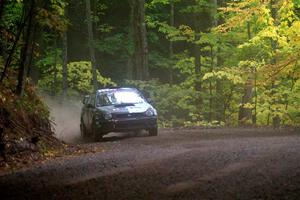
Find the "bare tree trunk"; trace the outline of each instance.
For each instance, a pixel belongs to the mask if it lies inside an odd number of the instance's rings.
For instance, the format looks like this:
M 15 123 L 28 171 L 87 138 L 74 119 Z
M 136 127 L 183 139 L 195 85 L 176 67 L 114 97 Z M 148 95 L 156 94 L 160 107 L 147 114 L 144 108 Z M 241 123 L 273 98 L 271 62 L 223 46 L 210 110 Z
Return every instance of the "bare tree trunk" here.
M 88 39 L 89 51 L 92 67 L 92 80 L 95 92 L 98 88 L 97 77 L 96 63 L 95 50 L 93 46 L 94 39 L 93 30 L 93 26 L 91 10 L 91 5 L 90 0 L 86 0 L 86 13 L 87 21 L 88 35 Z
M 202 91 L 201 72 L 201 47 L 197 44 L 193 44 L 193 54 L 195 61 L 194 60 L 195 74 L 196 76 L 194 81 L 194 85 L 196 92 L 197 90 L 197 95 L 195 99 L 195 103 L 197 107 L 198 113 L 198 114 L 202 113 L 202 109 L 203 101 L 201 91 Z M 196 37 L 196 40 L 199 40 L 200 38 L 200 36 L 198 34 Z
M 35 34 L 33 35 L 34 41 L 31 43 L 33 44 L 30 50 L 30 59 L 28 65 L 29 66 L 27 72 L 27 77 L 30 77 L 30 79 L 33 84 L 37 84 L 39 79 L 40 73 L 38 67 L 34 65 L 32 65 L 32 62 L 34 58 L 34 53 L 36 46 L 34 42 L 35 42 L 37 37 L 39 33 L 39 29 L 38 31 L 37 26 L 34 26 L 32 32 Z M 37 32 L 36 30 L 37 28 Z
M 62 79 L 63 83 L 62 87 L 63 91 L 63 97 L 65 100 L 67 96 L 68 84 L 68 72 L 67 68 L 68 60 L 68 34 L 67 29 L 63 36 L 62 42 L 63 50 L 63 57 L 62 74 Z M 68 11 L 66 7 L 65 9 L 65 17 L 69 16 L 68 15 Z
M 196 78 L 195 83 L 195 87 L 196 91 L 200 91 L 199 92 L 202 90 L 201 75 L 201 48 L 198 44 L 194 44 L 194 50 L 193 48 L 194 53 L 193 51 L 195 61 L 194 62 Z M 196 38 L 196 40 L 199 40 L 200 38 L 201 37 L 197 35 Z
M 57 38 L 55 38 L 54 45 L 55 52 L 54 59 L 54 73 L 52 87 L 52 96 L 55 96 L 56 95 L 56 91 L 57 77 L 57 71 L 58 73 L 57 66 Z
M 210 123 L 212 121 L 213 115 L 213 91 L 212 82 L 210 79 L 209 84 L 209 119 L 208 119 Z M 213 46 L 210 46 L 211 50 L 210 52 L 211 60 L 210 72 L 212 72 L 214 68 L 214 61 Z
M 149 77 L 148 60 L 148 48 L 147 35 L 145 17 L 145 0 L 139 0 L 140 5 L 140 15 L 141 37 L 142 44 L 141 48 L 142 56 L 142 67 L 143 69 L 142 80 L 147 80 Z
M 133 6 L 133 34 L 135 51 L 134 52 L 134 64 L 136 71 L 136 78 L 140 80 L 147 80 L 149 76 L 148 61 L 148 46 L 146 34 L 147 34 L 145 20 L 145 10 L 144 3 L 145 5 L 145 0 L 130 0 L 133 2 L 131 2 Z
M 195 73 L 194 87 L 197 93 L 195 100 L 195 102 L 197 109 L 198 114 L 200 114 L 202 113 L 203 101 L 201 91 L 202 93 L 202 82 L 201 80 L 202 76 L 202 72 L 201 53 L 201 46 L 195 43 L 194 43 L 192 49 L 193 52 Z M 199 21 L 197 14 L 194 14 L 194 26 L 196 33 L 195 41 L 196 39 L 196 41 L 200 39 L 200 33 L 199 35 L 200 29 L 198 25 Z
M 224 105 L 223 106 L 223 110 L 224 122 L 227 123 L 226 118 L 226 113 L 228 109 L 229 111 L 230 106 L 230 102 L 232 98 L 234 91 L 234 86 L 231 86 L 230 90 L 230 94 L 226 97 L 228 98 L 224 97 L 224 102 L 223 100 Z
M 218 108 L 220 107 L 220 103 L 218 104 L 216 97 L 213 96 L 213 85 L 212 81 L 209 81 L 209 95 L 210 93 L 209 100 L 209 120 L 210 122 L 216 117 L 218 121 L 221 121 L 220 117 L 217 116 L 213 116 L 213 106 L 215 103 L 215 113 L 219 115 L 221 115 L 221 110 L 220 108 L 218 113 Z M 218 5 L 218 1 L 216 0 L 212 0 L 211 3 L 212 4 L 211 21 L 212 27 L 214 27 L 218 26 L 218 21 L 216 17 L 217 13 Z M 214 50 L 214 46 L 210 45 L 210 53 L 211 61 L 210 72 L 214 71 L 215 63 L 218 64 L 218 56 L 216 56 L 218 53 L 218 48 L 215 49 L 217 49 L 215 53 Z M 220 84 L 218 83 L 219 81 L 217 80 L 215 84 L 216 84 L 216 95 L 218 95 L 218 89 L 220 89 Z
M 192 50 L 191 48 L 192 54 L 192 55 L 194 58 L 194 64 L 195 74 L 194 87 L 197 93 L 197 95 L 195 99 L 195 101 L 197 108 L 199 114 L 202 113 L 202 107 L 203 101 L 201 91 L 202 93 L 202 71 L 201 54 L 202 46 L 194 42 L 192 45 Z M 195 41 L 201 40 L 200 39 L 200 35 L 201 29 L 200 25 L 201 17 L 199 14 L 200 13 L 193 13 L 192 18 L 193 29 L 195 30 Z M 197 4 L 197 1 L 194 1 L 195 4 Z
M 217 79 L 215 84 L 216 84 L 215 106 L 216 117 L 215 115 L 215 117 L 218 122 L 224 121 L 225 123 L 225 114 L 224 110 L 226 110 L 226 108 L 224 108 L 225 102 L 225 98 L 223 98 L 222 80 Z M 219 5 L 222 6 L 222 1 L 218 0 L 212 0 L 213 10 L 212 11 L 212 25 L 213 27 L 217 27 L 219 24 L 220 23 L 217 17 L 216 17 L 218 10 Z M 214 60 L 215 58 L 216 68 L 217 68 L 221 66 L 223 62 L 220 55 L 220 49 L 218 46 L 215 51 Z
M 67 68 L 68 58 L 68 43 L 67 32 L 65 32 L 63 36 L 63 42 L 62 40 L 63 46 L 63 60 L 62 71 L 63 91 L 63 98 L 65 99 L 67 97 L 68 83 L 68 72 Z
M 245 105 L 251 103 L 253 95 L 253 81 L 252 72 L 250 72 L 250 73 L 245 86 L 244 87 L 244 94 L 242 98 L 242 103 L 239 110 L 239 125 L 246 125 L 248 124 L 252 117 L 252 109 L 250 108 L 245 107 Z
M 16 90 L 16 94 L 23 97 L 25 85 L 27 73 L 28 72 L 29 64 L 31 61 L 31 55 L 32 51 L 31 50 L 33 47 L 34 28 L 35 24 L 34 20 L 35 14 L 34 10 L 35 4 L 35 0 L 31 0 L 28 4 L 23 6 L 28 6 L 29 19 L 26 32 L 24 34 L 24 43 L 22 48 L 21 51 L 20 63 L 18 73 L 18 82 Z
M 252 109 L 250 108 L 246 108 L 245 106 L 246 104 L 250 104 L 252 103 L 253 93 L 253 84 L 254 76 L 253 69 L 250 69 L 249 75 L 245 85 L 244 88 L 244 94 L 242 98 L 242 102 L 240 107 L 239 110 L 239 115 L 238 119 L 239 121 L 239 125 L 247 125 L 252 118 Z M 247 28 L 248 38 L 250 41 L 251 37 L 251 31 L 250 22 L 247 22 Z
M 272 17 L 274 22 L 274 26 L 278 26 L 278 22 L 277 13 L 278 9 L 276 7 L 276 1 L 274 0 L 270 0 L 270 4 L 271 14 Z M 271 44 L 274 56 L 272 59 L 271 64 L 274 65 L 278 62 L 277 61 L 275 57 L 275 53 L 278 47 L 278 41 L 277 41 L 273 39 L 271 42 Z M 277 128 L 280 126 L 281 120 L 279 116 L 277 115 L 275 116 L 273 116 L 273 125 L 276 129 Z M 272 94 L 270 95 L 275 95 L 274 90 L 273 90 L 276 86 L 274 82 L 272 84 Z M 279 103 L 275 100 L 273 100 L 272 104 Z
M 170 26 L 174 27 L 175 23 L 174 12 L 175 11 L 174 6 L 174 1 L 172 0 L 170 2 Z M 169 59 L 172 60 L 174 55 L 173 42 L 174 41 L 170 41 L 169 46 Z M 169 73 L 169 81 L 171 84 L 174 82 L 173 78 L 174 80 L 173 73 L 173 66 L 170 66 Z
M 254 112 L 252 118 L 252 122 L 255 126 L 257 123 L 257 70 L 255 67 L 254 72 Z
M 130 11 L 129 20 L 129 24 L 128 41 L 128 52 L 127 69 L 127 74 L 126 78 L 130 80 L 134 78 L 134 53 L 132 50 L 131 45 L 135 44 L 134 43 L 133 33 L 134 27 L 133 21 L 134 15 L 134 2 L 131 0 L 129 0 Z

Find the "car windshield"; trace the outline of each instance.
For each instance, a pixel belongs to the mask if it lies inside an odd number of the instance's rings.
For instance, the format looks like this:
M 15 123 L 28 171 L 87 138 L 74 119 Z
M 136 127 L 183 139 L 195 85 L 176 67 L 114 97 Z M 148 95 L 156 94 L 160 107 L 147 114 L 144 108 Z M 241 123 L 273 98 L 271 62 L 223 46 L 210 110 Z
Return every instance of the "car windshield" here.
M 134 91 L 126 90 L 115 90 L 117 91 L 101 92 L 97 97 L 97 105 L 100 106 L 116 105 L 127 104 L 134 104 L 143 103 L 144 101 L 143 97 L 138 93 Z

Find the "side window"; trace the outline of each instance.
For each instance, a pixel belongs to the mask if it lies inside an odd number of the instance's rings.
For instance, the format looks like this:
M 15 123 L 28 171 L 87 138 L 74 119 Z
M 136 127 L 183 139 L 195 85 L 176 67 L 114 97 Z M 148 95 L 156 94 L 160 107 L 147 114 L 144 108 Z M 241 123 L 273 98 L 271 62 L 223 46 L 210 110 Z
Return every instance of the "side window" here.
M 93 95 L 95 94 L 91 95 L 89 103 L 90 105 L 95 106 L 95 95 Z
M 97 97 L 97 105 L 99 106 L 103 106 L 104 104 L 103 94 L 99 94 Z
M 106 93 L 101 93 L 99 94 L 98 94 L 96 102 L 98 106 L 101 106 L 110 105 L 110 102 L 108 98 Z

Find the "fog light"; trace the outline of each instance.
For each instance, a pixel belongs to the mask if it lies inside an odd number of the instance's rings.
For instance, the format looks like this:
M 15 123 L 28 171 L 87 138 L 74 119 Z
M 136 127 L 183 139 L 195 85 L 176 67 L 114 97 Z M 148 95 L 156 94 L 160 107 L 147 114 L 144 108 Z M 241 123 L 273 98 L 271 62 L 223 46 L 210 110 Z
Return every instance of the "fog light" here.
M 104 113 L 104 119 L 108 120 L 111 119 L 112 119 L 112 114 L 110 113 Z

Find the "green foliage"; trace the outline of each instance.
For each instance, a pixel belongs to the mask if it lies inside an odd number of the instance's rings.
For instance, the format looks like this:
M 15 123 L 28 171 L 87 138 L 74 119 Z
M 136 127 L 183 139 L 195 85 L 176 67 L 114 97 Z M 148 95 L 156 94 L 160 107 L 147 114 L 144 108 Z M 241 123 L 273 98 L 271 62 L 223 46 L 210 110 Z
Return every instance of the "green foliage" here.
M 41 27 L 46 28 L 48 28 L 54 32 L 59 34 L 63 34 L 66 31 L 68 22 L 67 21 L 64 16 L 65 15 L 65 11 L 64 10 L 67 5 L 66 1 L 64 0 L 51 0 L 48 4 L 49 7 L 43 8 L 45 7 L 38 7 L 37 10 L 37 21 Z
M 137 87 L 144 91 L 148 91 L 158 110 L 160 126 L 201 126 L 238 125 L 241 108 L 249 109 L 251 116 L 247 119 L 251 124 L 262 125 L 271 125 L 273 118 L 280 117 L 282 125 L 300 125 L 300 82 L 300 33 L 300 0 L 284 0 L 272 1 L 250 0 L 228 0 L 221 5 L 215 4 L 215 1 L 203 0 L 188 1 L 180 0 L 148 0 L 145 5 L 147 30 L 148 54 L 150 77 L 149 81 L 139 81 L 129 80 L 125 84 Z M 89 57 L 86 38 L 86 23 L 82 22 L 82 15 L 85 11 L 85 5 L 76 1 L 55 0 L 46 2 L 46 6 L 37 8 L 38 14 L 37 18 L 40 32 L 32 65 L 38 68 L 41 76 L 38 81 L 38 87 L 56 94 L 62 91 L 62 34 L 71 26 L 67 35 L 69 40 L 68 57 L 74 60 L 84 60 Z M 130 77 L 127 73 L 134 59 L 134 40 L 139 38 L 131 38 L 132 32 L 130 21 L 130 5 L 123 1 L 96 0 L 93 4 L 92 20 L 94 27 L 94 40 L 92 45 L 96 51 L 97 63 L 101 63 L 101 71 L 96 72 L 99 86 L 108 86 L 123 82 Z M 19 24 L 22 20 L 22 14 L 24 1 L 10 1 L 5 6 L 5 11 L 1 23 L 1 45 L 7 47 L 6 54 L 12 45 Z M 69 93 L 86 93 L 92 90 L 91 62 L 83 61 L 68 63 L 68 85 L 70 89 Z M 170 26 L 171 16 L 170 6 L 174 4 L 174 25 Z M 72 13 L 66 18 L 65 9 L 67 5 Z M 16 52 L 19 56 L 22 42 L 22 38 Z M 250 88 L 250 95 L 246 95 L 246 88 Z M 19 61 L 15 59 L 12 63 L 17 66 Z M 109 75 L 111 78 L 104 78 L 102 74 Z M 81 38 L 82 45 L 78 43 L 77 38 Z M 136 69 L 132 69 L 132 74 L 136 73 Z
M 87 61 L 81 61 L 77 62 L 73 62 L 69 63 L 67 67 L 68 71 L 68 85 L 70 89 L 76 92 L 81 93 L 87 93 L 92 92 L 93 88 L 92 81 L 92 71 L 91 62 Z M 49 90 L 53 89 L 55 93 L 61 92 L 62 86 L 61 88 L 62 82 L 62 67 L 59 63 L 56 67 L 56 72 L 53 66 L 44 71 L 44 77 L 39 81 L 38 86 L 44 90 Z M 97 71 L 97 78 L 99 86 L 105 87 L 117 85 L 109 78 L 106 78 L 101 75 L 99 71 Z M 57 73 L 56 80 L 54 84 L 54 77 L 55 73 Z M 51 89 L 51 85 L 53 86 Z
M 221 79 L 229 80 L 233 84 L 235 85 L 240 84 L 244 84 L 245 82 L 245 81 L 241 76 L 240 74 L 235 74 L 232 70 L 222 71 L 218 70 L 220 71 L 215 71 L 207 73 L 203 76 L 203 79 L 204 81 L 210 79 L 215 78 L 213 79 L 218 79 L 223 80 Z
M 119 51 L 124 49 L 124 42 L 126 38 L 125 38 L 124 34 L 120 33 L 118 33 L 112 36 L 107 37 L 101 40 L 95 41 L 94 45 L 96 49 L 102 52 L 109 54 L 114 54 Z
M 256 103 L 253 97 L 249 103 L 242 106 L 253 110 L 257 108 L 257 123 L 262 125 L 271 124 L 272 119 L 276 117 L 280 118 L 282 124 L 297 124 L 299 121 L 294 113 L 298 113 L 299 99 L 295 98 L 294 92 L 299 76 L 299 65 L 297 61 L 300 58 L 298 53 L 299 47 L 299 20 L 294 12 L 295 8 L 292 1 L 275 1 L 276 5 L 272 5 L 268 2 L 262 3 L 256 0 L 233 2 L 227 7 L 221 9 L 229 16 L 224 23 L 216 29 L 221 35 L 226 37 L 229 34 L 249 36 L 252 38 L 244 37 L 244 41 L 230 48 L 237 52 L 236 57 L 238 58 L 235 63 L 233 62 L 232 69 L 238 69 L 241 73 L 233 73 L 233 77 L 237 75 L 245 81 L 255 72 L 256 84 L 252 90 L 256 90 L 257 99 Z M 223 70 L 206 74 L 203 79 L 221 76 Z M 272 10 L 269 9 L 273 6 L 278 9 L 276 18 L 273 18 Z M 227 73 L 226 77 L 232 76 Z M 231 41 L 236 41 L 233 37 Z M 231 57 L 226 60 L 231 60 Z
M 11 28 L 15 28 L 15 25 L 21 21 L 22 15 L 21 16 L 23 8 L 23 7 L 22 3 L 16 1 L 12 1 L 10 4 L 6 4 L 5 9 L 5 13 L 2 20 L 1 21 L 2 25 L 8 29 Z
M 159 123 L 161 127 L 185 126 L 195 125 L 201 121 L 201 117 L 194 103 L 196 93 L 194 89 L 178 85 L 163 84 L 158 82 L 156 79 L 151 81 L 126 81 L 125 85 L 132 86 L 137 88 L 148 96 L 149 95 L 154 105 L 158 109 Z

